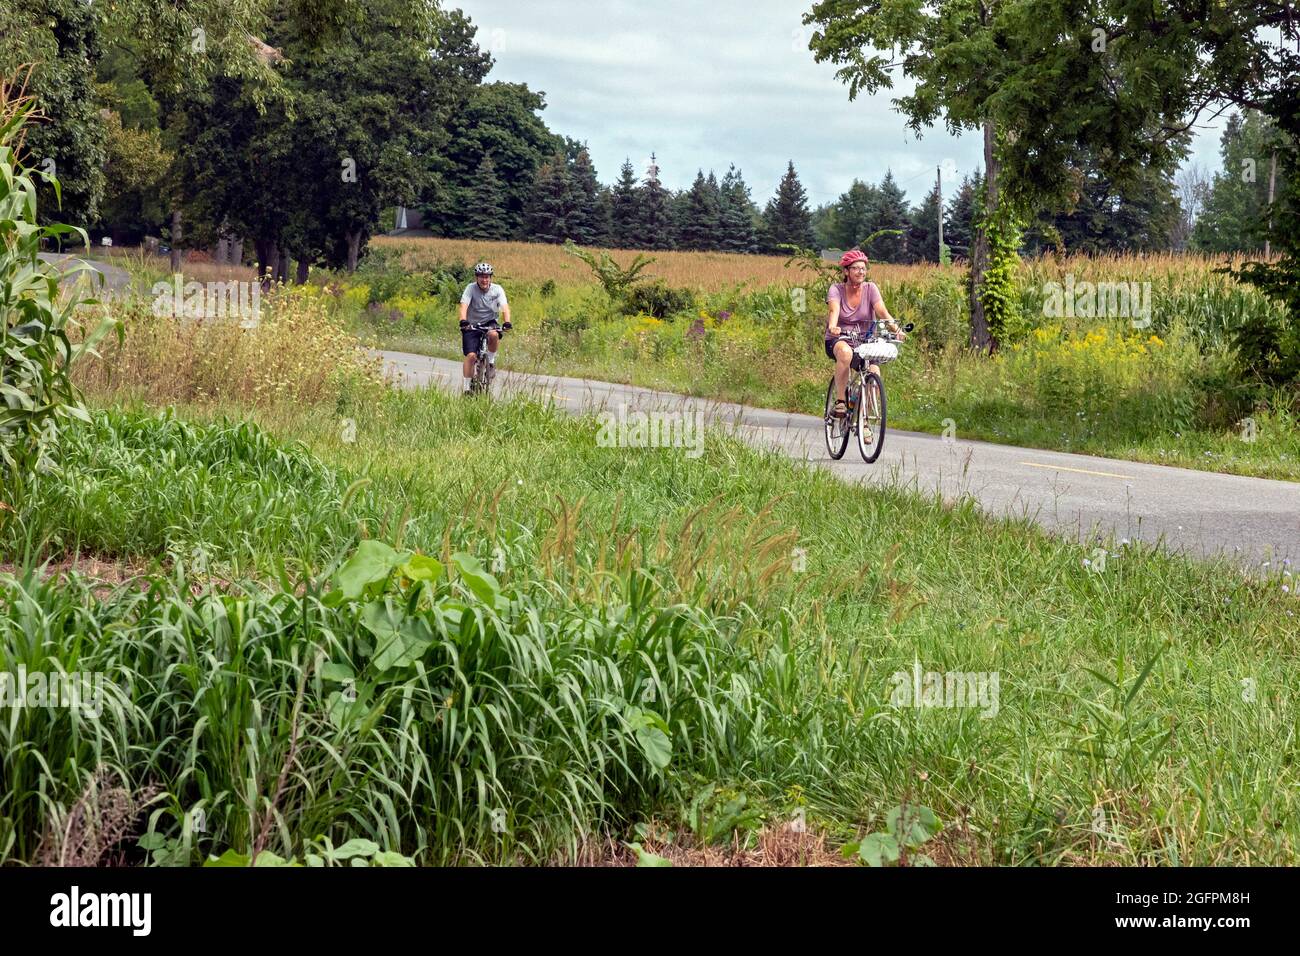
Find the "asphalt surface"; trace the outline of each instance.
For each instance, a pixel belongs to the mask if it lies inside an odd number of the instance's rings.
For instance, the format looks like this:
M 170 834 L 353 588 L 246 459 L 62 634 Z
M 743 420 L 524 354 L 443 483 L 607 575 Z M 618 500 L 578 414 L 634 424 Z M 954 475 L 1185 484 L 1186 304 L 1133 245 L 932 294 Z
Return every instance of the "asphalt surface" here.
M 40 253 L 39 258 L 47 262 L 59 265 L 62 271 L 66 272 L 82 264 L 88 265 L 103 278 L 103 291 L 110 295 L 121 292 L 129 286 L 130 280 L 129 273 L 120 267 L 95 260 L 64 253 Z M 89 275 L 82 273 L 78 280 L 86 283 L 93 281 Z
M 1088 543 L 1114 535 L 1115 540 L 1141 541 L 1195 557 L 1219 556 L 1249 568 L 1289 560 L 1300 566 L 1300 484 L 967 440 L 889 429 L 880 459 L 870 466 L 862 461 L 852 440 L 842 461 L 833 461 L 826 451 L 821 417 L 760 409 L 598 381 L 511 372 L 503 366 L 493 387 L 498 397 L 521 391 L 575 413 L 669 410 L 702 415 L 706 422 L 729 429 L 752 444 L 772 446 L 850 480 L 871 484 L 892 483 L 941 494 L 948 500 L 971 496 L 989 516 L 1028 517 L 1049 530 Z M 462 388 L 459 362 L 406 353 L 381 352 L 386 368 L 407 387 Z

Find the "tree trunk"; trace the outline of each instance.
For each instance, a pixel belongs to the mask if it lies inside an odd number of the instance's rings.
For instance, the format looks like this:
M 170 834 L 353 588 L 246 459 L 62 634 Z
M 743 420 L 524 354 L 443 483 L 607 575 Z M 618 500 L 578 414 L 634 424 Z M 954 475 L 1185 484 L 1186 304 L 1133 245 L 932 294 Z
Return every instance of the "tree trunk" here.
M 229 255 L 229 261 L 231 265 L 238 266 L 243 266 L 244 251 L 244 241 L 242 237 L 238 237 L 231 240 Z
M 229 259 L 229 255 L 230 243 L 228 238 L 223 236 L 218 239 L 214 253 L 214 262 L 218 265 L 224 265 L 228 263 Z
M 971 280 L 970 296 L 971 330 L 970 340 L 972 348 L 991 353 L 996 346 L 990 331 L 979 294 L 981 285 L 990 263 L 990 245 L 986 226 L 982 224 L 996 208 L 998 171 L 994 153 L 995 130 L 991 121 L 986 121 L 983 127 L 985 171 L 985 204 L 981 216 L 981 225 L 977 228 L 972 247 L 970 260 Z
M 179 206 L 174 206 L 171 215 L 170 268 L 173 275 L 181 272 L 182 264 L 182 255 L 180 245 L 182 241 L 182 215 Z
M 288 273 L 290 262 L 290 257 L 287 249 L 282 244 L 278 250 L 277 268 L 276 269 L 275 278 L 278 283 L 287 283 L 288 279 Z
M 259 238 L 254 241 L 255 252 L 257 260 L 259 282 L 263 292 L 269 291 L 271 284 L 274 280 L 276 270 L 278 266 L 279 245 L 268 239 Z
M 306 283 L 308 277 L 310 264 L 309 259 L 302 255 L 297 261 L 296 283 L 300 285 Z
M 347 245 L 347 272 L 355 272 L 358 263 L 362 234 L 360 230 L 347 233 L 346 237 Z

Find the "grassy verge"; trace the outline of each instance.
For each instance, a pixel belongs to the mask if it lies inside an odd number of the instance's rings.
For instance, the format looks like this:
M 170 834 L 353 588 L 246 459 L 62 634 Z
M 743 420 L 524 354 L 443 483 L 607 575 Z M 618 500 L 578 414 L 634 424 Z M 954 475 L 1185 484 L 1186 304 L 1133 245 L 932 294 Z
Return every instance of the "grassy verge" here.
M 1284 568 L 1254 584 L 1225 569 L 1115 545 L 1102 574 L 1083 566 L 1084 551 L 1019 522 L 988 522 L 971 507 L 889 490 L 866 491 L 715 434 L 698 460 L 674 450 L 599 448 L 595 424 L 525 404 L 503 418 L 488 404 L 422 392 L 390 395 L 349 406 L 281 404 L 252 413 L 270 433 L 219 421 L 220 405 L 189 406 L 185 424 L 143 411 L 107 415 L 64 460 L 63 495 L 8 526 L 6 550 L 26 552 L 0 586 L 0 644 L 8 666 L 105 672 L 112 684 L 102 720 L 30 707 L 3 727 L 0 845 L 8 859 L 28 859 L 104 763 L 118 768 L 129 790 L 157 787 L 149 815 L 155 860 L 188 861 L 229 848 L 305 859 L 358 837 L 420 862 L 573 859 L 588 832 L 632 837 L 638 824 L 666 819 L 684 839 L 724 840 L 799 813 L 838 843 L 879 827 L 887 811 L 904 800 L 932 807 L 947 824 L 940 858 L 991 863 L 1286 863 L 1296 861 L 1296 602 Z M 103 558 L 158 561 L 156 571 L 97 600 L 88 582 L 40 581 L 25 569 L 42 555 L 78 547 Z M 336 572 L 363 537 L 434 557 L 443 568 L 428 585 L 410 568 L 338 597 Z M 997 694 L 962 707 L 893 705 L 913 672 L 997 676 Z M 384 657 L 383 635 L 397 633 L 402 654 Z

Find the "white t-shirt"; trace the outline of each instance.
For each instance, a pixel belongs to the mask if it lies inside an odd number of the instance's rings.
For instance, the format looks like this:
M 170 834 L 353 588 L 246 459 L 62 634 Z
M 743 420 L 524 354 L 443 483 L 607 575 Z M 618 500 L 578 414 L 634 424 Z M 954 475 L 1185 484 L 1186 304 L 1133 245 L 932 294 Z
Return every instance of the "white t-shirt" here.
M 467 319 L 471 325 L 481 326 L 495 323 L 499 314 L 507 304 L 506 294 L 501 286 L 492 282 L 486 292 L 480 289 L 477 282 L 472 282 L 463 292 L 460 302 L 469 306 L 467 313 Z

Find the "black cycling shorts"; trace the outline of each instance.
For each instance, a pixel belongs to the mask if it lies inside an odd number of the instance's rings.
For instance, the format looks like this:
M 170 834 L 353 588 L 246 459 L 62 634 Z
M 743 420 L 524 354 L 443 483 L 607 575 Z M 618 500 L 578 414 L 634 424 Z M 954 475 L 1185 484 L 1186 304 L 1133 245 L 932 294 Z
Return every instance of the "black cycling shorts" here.
M 500 339 L 504 337 L 506 331 L 495 325 L 481 328 L 470 327 L 462 330 L 462 354 L 467 356 L 472 353 L 480 355 L 489 331 L 496 331 Z
M 825 350 L 827 357 L 833 361 L 835 360 L 834 347 L 839 341 L 848 341 L 852 347 L 859 343 L 859 340 L 849 338 L 845 336 L 839 336 L 839 337 L 825 341 Z M 861 369 L 864 365 L 864 360 L 855 353 L 851 360 L 851 368 L 856 370 Z

